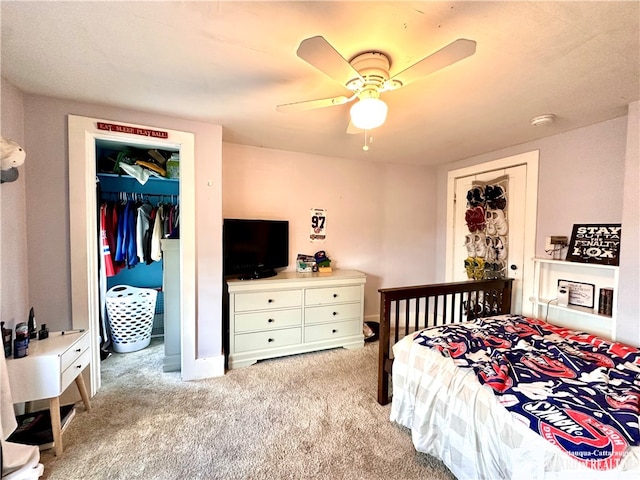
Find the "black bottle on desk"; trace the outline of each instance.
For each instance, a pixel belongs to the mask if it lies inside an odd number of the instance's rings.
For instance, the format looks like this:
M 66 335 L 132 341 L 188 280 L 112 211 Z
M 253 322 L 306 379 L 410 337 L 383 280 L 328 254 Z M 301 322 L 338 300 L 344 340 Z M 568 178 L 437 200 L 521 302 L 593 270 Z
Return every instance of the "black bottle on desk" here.
M 38 332 L 38 339 L 41 340 L 48 338 L 49 334 L 49 330 L 46 326 L 46 324 L 42 324 L 41 327 L 41 328 Z
M 38 333 L 36 330 L 36 323 L 35 318 L 34 309 L 32 306 L 29 313 L 28 323 L 29 339 L 35 339 L 38 337 Z
M 28 327 L 26 323 L 22 322 L 16 325 L 16 337 L 14 341 L 14 358 L 20 358 L 24 357 L 28 355 L 29 335 Z
M 6 359 L 12 355 L 12 341 L 13 333 L 11 329 L 4 328 L 5 323 L 3 320 L 0 324 L 0 329 L 2 336 L 2 341 L 4 349 L 4 354 Z

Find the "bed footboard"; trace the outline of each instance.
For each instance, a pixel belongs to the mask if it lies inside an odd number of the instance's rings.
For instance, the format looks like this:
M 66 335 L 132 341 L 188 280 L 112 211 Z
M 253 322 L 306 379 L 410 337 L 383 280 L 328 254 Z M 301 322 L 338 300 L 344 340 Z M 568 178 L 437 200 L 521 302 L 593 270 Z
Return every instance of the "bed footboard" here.
M 390 402 L 389 387 L 393 361 L 391 347 L 405 335 L 424 328 L 470 320 L 482 317 L 510 313 L 513 279 L 493 279 L 489 280 L 473 280 L 427 285 L 380 289 L 380 319 L 378 385 L 378 401 L 382 406 Z

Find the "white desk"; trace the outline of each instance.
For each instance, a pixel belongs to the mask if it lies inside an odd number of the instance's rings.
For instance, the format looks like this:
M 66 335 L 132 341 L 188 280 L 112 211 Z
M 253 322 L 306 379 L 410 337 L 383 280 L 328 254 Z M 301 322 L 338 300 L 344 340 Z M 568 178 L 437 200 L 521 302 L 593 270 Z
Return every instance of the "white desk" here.
M 72 333 L 52 332 L 46 340 L 30 340 L 28 356 L 16 359 L 12 357 L 6 359 L 8 374 L 13 402 L 18 403 L 49 399 L 49 406 L 52 424 L 55 454 L 59 456 L 63 452 L 59 397 L 74 380 L 87 411 L 91 409 L 90 402 L 86 387 L 81 373 L 91 360 L 89 331 Z

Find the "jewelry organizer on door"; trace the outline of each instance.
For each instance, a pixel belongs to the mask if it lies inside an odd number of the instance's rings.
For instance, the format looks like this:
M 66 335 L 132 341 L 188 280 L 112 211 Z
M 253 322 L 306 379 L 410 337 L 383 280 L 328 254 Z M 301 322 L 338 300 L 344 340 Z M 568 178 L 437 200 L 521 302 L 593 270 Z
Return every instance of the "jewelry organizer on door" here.
M 159 177 L 151 175 L 143 184 L 136 178 L 126 173 L 108 173 L 104 171 L 109 169 L 112 162 L 104 162 L 105 157 L 116 158 L 119 150 L 130 148 L 122 145 L 106 142 L 96 145 L 98 192 L 98 206 L 113 216 L 113 208 L 126 208 L 127 203 L 135 211 L 130 218 L 138 219 L 137 209 L 144 204 L 148 217 L 149 225 L 143 229 L 144 246 L 138 249 L 138 241 L 141 237 L 136 238 L 136 255 L 129 251 L 130 257 L 125 254 L 124 263 L 117 247 L 116 227 L 107 236 L 111 235 L 110 248 L 115 271 L 105 280 L 107 289 L 119 284 L 158 289 L 158 293 L 152 336 L 164 336 L 165 350 L 170 342 L 179 344 L 181 338 L 167 339 L 166 332 L 174 330 L 166 328 L 165 312 L 167 304 L 175 300 L 165 298 L 164 275 L 164 263 L 160 240 L 171 238 L 179 245 L 179 179 Z M 170 157 L 171 152 L 163 151 L 164 156 Z M 138 258 L 132 265 L 128 260 Z M 119 256 L 116 263 L 116 252 Z M 108 274 L 110 268 L 105 268 Z M 144 153 L 144 148 L 139 150 Z

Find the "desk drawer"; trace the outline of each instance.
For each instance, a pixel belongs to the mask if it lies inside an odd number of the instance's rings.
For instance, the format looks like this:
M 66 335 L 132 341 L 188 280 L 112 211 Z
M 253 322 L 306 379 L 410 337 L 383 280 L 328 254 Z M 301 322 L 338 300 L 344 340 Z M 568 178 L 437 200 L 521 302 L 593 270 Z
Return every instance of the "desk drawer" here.
M 336 322 L 314 325 L 305 327 L 305 343 L 335 339 L 355 335 L 362 334 L 362 324 L 358 321 L 347 321 L 343 322 Z
M 247 293 L 240 293 L 235 295 L 234 307 L 236 312 L 240 312 L 267 309 L 277 309 L 302 306 L 302 290 L 284 290 L 282 291 Z
M 90 362 L 91 353 L 89 350 L 85 350 L 80 356 L 76 357 L 74 362 L 70 365 L 62 372 L 61 381 L 61 387 L 63 391 L 84 369 Z
M 328 287 L 324 288 L 310 288 L 305 291 L 305 305 L 318 305 L 340 303 L 361 301 L 361 286 L 353 286 Z
M 76 342 L 65 351 L 61 356 L 61 370 L 64 372 L 71 364 L 75 363 L 77 358 L 81 356 L 85 351 L 89 349 L 90 343 L 90 334 L 85 334 L 80 340 Z M 76 334 L 68 334 L 71 335 L 78 335 Z
M 235 316 L 234 329 L 235 333 L 281 328 L 301 325 L 302 321 L 302 311 L 299 307 L 298 309 L 271 311 L 269 310 L 265 311 L 237 314 Z
M 276 348 L 287 346 L 296 345 L 301 343 L 301 328 L 290 328 L 281 330 L 261 332 L 235 335 L 234 339 L 235 343 L 235 353 Z
M 352 303 L 348 304 L 342 304 L 305 308 L 305 324 L 312 324 L 333 321 L 338 321 L 356 318 L 360 318 L 361 314 L 361 303 Z

